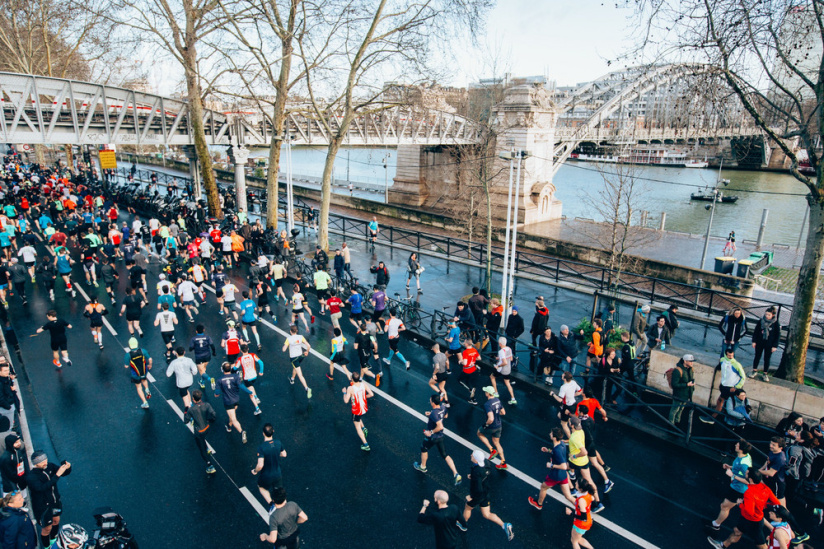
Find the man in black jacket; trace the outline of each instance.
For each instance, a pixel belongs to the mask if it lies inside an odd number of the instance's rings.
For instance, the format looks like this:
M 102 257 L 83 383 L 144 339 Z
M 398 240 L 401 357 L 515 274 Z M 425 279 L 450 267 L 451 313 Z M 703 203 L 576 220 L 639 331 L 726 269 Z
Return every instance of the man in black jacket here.
M 206 434 L 211 425 L 216 421 L 216 414 L 211 404 L 202 401 L 202 391 L 198 389 L 192 392 L 193 404 L 187 410 L 184 415 L 184 422 L 192 422 L 194 433 L 195 441 L 199 451 L 207 466 L 206 471 L 207 474 L 214 474 L 216 470 L 211 460 L 211 454 L 209 454 L 206 441 Z
M 533 347 L 537 345 L 537 340 L 544 332 L 548 323 L 548 308 L 545 307 L 544 301 L 542 296 L 536 297 L 535 308 L 535 314 L 533 317 L 530 332 Z
M 507 321 L 505 333 L 508 339 L 508 346 L 512 347 L 514 351 L 515 340 L 523 334 L 525 329 L 523 319 L 519 314 L 518 307 L 515 305 L 512 306 L 512 311 Z
M 573 371 L 573 363 L 579 352 L 576 340 L 582 339 L 582 336 L 571 333 L 567 325 L 561 325 L 560 334 L 557 338 L 556 359 L 560 362 L 561 368 L 565 371 Z
M 552 385 L 552 373 L 557 367 L 558 361 L 556 355 L 556 351 L 558 344 L 557 338 L 548 325 L 543 334 L 539 336 L 538 341 L 539 366 L 545 377 L 545 385 Z
M 463 514 L 464 519 L 467 523 L 475 506 L 480 508 L 483 517 L 502 528 L 509 542 L 514 538 L 513 528 L 511 523 L 505 523 L 495 514 L 490 511 L 490 506 L 489 489 L 486 483 L 490 473 L 489 469 L 486 465 L 486 461 L 484 452 L 480 450 L 474 450 L 471 455 L 472 466 L 471 471 L 467 476 L 470 480 L 470 493 L 466 498 L 466 502 Z
M 37 451 L 32 454 L 31 459 L 33 469 L 27 474 L 26 479 L 30 493 L 32 510 L 41 529 L 40 538 L 44 547 L 49 547 L 51 541 L 57 537 L 62 509 L 62 504 L 57 485 L 60 478 L 69 474 L 71 470 L 71 464 L 65 461 L 61 466 L 48 462 L 45 452 Z
M 0 476 L 2 479 L 2 490 L 6 493 L 16 490 L 22 490 L 27 487 L 26 476 L 29 471 L 28 461 L 26 459 L 23 442 L 19 436 L 15 433 L 11 433 L 5 437 L 5 451 L 0 457 Z
M 380 261 L 377 267 L 372 265 L 369 272 L 376 275 L 376 284 L 384 289 L 387 287 L 390 279 L 390 275 L 383 261 Z
M 18 404 L 18 398 L 11 373 L 10 364 L 6 362 L 4 356 L 3 360 L 0 364 L 0 415 L 5 416 L 9 422 L 9 430 L 14 424 L 14 419 Z

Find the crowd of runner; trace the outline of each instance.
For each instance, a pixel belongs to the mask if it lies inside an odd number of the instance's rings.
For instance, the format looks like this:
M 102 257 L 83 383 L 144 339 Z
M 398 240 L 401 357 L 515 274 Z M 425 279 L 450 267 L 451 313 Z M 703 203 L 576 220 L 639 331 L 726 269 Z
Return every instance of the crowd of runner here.
M 287 501 L 280 461 L 288 456 L 284 444 L 275 438 L 273 424 L 265 423 L 260 433 L 246 433 L 236 411 L 248 399 L 254 416 L 265 413 L 255 382 L 281 364 L 290 364 L 289 383 L 299 382 L 309 400 L 313 395 L 311 385 L 323 381 L 305 374 L 302 363 L 313 353 L 312 340 L 330 338 L 327 379 L 342 381 L 342 405 L 350 409 L 359 450 L 371 452 L 365 420 L 376 389 L 395 356 L 407 370 L 412 366 L 399 347 L 406 326 L 383 292 L 391 274 L 382 262 L 370 269 L 376 280 L 369 302 L 354 286 L 343 296 L 332 281 L 327 253 L 318 247 L 313 258 L 314 275 L 310 284 L 289 276 L 289 255 L 259 256 L 242 235 L 261 231 L 241 210 L 229 223 L 212 223 L 201 215 L 178 215 L 175 220 L 144 219 L 120 207 L 97 186 L 85 186 L 57 170 L 27 166 L 6 157 L 0 190 L 0 301 L 7 310 L 15 299 L 25 306 L 30 292 L 43 292 L 52 302 L 64 294 L 87 301 L 82 313 L 94 343 L 103 351 L 108 316 L 125 316 L 130 336 L 122 364 L 129 373 L 142 409 L 149 410 L 152 397 L 150 371 L 160 362 L 139 343 L 149 330 L 157 329 L 165 345 L 163 372 L 173 380 L 208 476 L 217 472 L 207 439 L 216 423 L 245 445 L 251 438 L 260 439 L 253 475 L 270 513 L 270 530 L 259 537 L 280 547 L 298 547 L 299 527 L 309 517 L 295 502 Z M 474 510 L 501 529 L 506 540 L 514 539 L 513 525 L 492 512 L 488 478 L 493 470 L 508 470 L 503 441 L 506 406 L 518 406 L 513 389 L 514 345 L 526 328 L 516 306 L 502 331 L 502 304 L 475 287 L 468 302 L 459 301 L 442 343 L 432 347 L 431 395 L 419 458 L 411 464 L 421 475 L 430 472 L 429 454 L 434 448 L 449 470 L 455 487 L 468 480 L 469 492 L 461 509 L 441 489 L 421 506 L 419 522 L 434 525 L 438 549 L 454 549 Z M 536 352 L 531 368 L 551 386 L 557 373 L 563 374 L 560 390 L 551 393 L 559 406 L 559 424 L 551 430 L 546 446 L 534 449 L 548 455 L 547 472 L 538 492 L 523 499 L 540 512 L 548 492 L 556 487 L 568 503 L 566 513 L 572 515 L 571 545 L 592 548 L 584 536 L 605 506 L 599 497 L 616 486 L 598 449 L 596 418 L 609 419 L 597 397 L 616 394 L 601 376 L 582 388 L 575 377 L 583 369 L 634 379 L 635 348 L 668 344 L 677 326 L 677 307 L 652 325 L 622 333 L 620 352 L 609 344 L 611 333 L 610 309 L 593 322 L 593 332 L 586 337 L 586 364 L 575 370 L 579 342 L 585 335 L 564 325 L 556 335 L 547 324 L 548 309 L 539 297 L 529 332 Z M 783 549 L 805 540 L 787 509 L 780 479 L 786 471 L 784 437 L 775 437 L 768 462 L 756 470 L 744 439 L 736 444 L 737 458 L 727 469 L 731 481 L 729 493 L 709 528 L 717 531 L 733 507 L 741 507 L 733 533 L 724 541 L 709 540 L 715 547 L 729 546 L 745 534 L 759 546 Z M 57 481 L 71 472 L 71 463 L 51 464 L 43 452 L 26 453 L 20 436 L 9 433 L 0 462 L 4 494 L 0 533 L 36 531 L 24 508 L 27 494 L 42 546 L 77 547 L 82 536 L 75 525 L 60 527 L 61 504 Z M 463 477 L 447 446 L 450 396 L 457 389 L 465 392 L 469 404 L 482 408 L 485 420 L 476 433 L 479 446 L 464 462 L 470 469 Z M 71 340 L 89 335 L 50 309 L 37 333 L 48 333 L 55 369 L 72 368 Z M 0 414 L 14 426 L 15 391 L 9 364 L 0 362 Z M 742 399 L 743 370 L 734 367 L 734 345 L 725 335 L 726 364 L 738 377 L 718 410 L 734 397 Z M 224 332 L 209 334 L 199 316 L 207 303 L 213 301 L 225 323 Z M 345 244 L 334 253 L 332 271 L 338 281 L 351 274 L 351 251 Z M 291 323 L 282 344 L 260 326 L 285 314 Z M 673 388 L 688 387 L 692 355 L 685 355 L 673 375 Z M 419 293 L 423 268 L 414 253 L 408 259 L 406 287 L 414 280 Z M 282 351 L 283 360 L 267 368 L 257 352 L 270 344 Z M 481 372 L 479 359 L 488 352 L 494 367 L 488 381 Z M 180 323 L 194 324 L 195 335 L 187 341 L 178 341 Z M 315 330 L 317 317 L 329 315 L 332 331 Z M 350 343 L 341 324 L 345 312 L 356 333 Z M 389 354 L 381 357 L 379 339 L 386 337 Z M 373 242 L 380 230 L 376 219 L 369 226 Z M 675 404 L 669 420 L 680 422 L 680 411 Z M 309 289 L 317 296 L 318 308 L 309 302 Z M 127 280 L 124 295 L 119 295 L 119 279 Z M 162 267 L 157 275 L 149 263 Z

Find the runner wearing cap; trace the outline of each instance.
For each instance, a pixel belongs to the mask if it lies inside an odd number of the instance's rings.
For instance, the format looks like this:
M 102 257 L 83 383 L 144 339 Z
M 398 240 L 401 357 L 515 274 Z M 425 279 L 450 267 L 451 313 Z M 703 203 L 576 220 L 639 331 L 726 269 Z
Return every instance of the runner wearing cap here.
M 471 471 L 467 476 L 470 481 L 470 493 L 466 498 L 466 502 L 463 514 L 464 519 L 467 523 L 471 516 L 472 510 L 476 507 L 480 507 L 483 518 L 488 520 L 501 527 L 504 531 L 509 542 L 514 538 L 513 528 L 511 523 L 505 523 L 495 514 L 490 511 L 490 506 L 489 489 L 486 483 L 490 473 L 489 469 L 486 465 L 484 454 L 481 450 L 474 450 L 471 455 L 472 466 Z
M 484 409 L 486 416 L 485 423 L 477 430 L 477 435 L 487 448 L 489 453 L 489 460 L 499 457 L 500 463 L 495 465 L 497 469 L 506 469 L 507 465 L 505 461 L 504 453 L 500 441 L 502 427 L 501 416 L 506 413 L 494 387 L 490 386 L 482 388 L 487 400 L 484 404 Z M 493 444 L 490 444 L 490 438 Z
M 222 335 L 221 346 L 226 353 L 226 360 L 233 365 L 240 355 L 240 346 L 243 341 L 235 328 L 236 325 L 234 320 L 229 320 L 227 323 L 228 330 Z
M 364 451 L 370 451 L 370 447 L 366 439 L 368 432 L 367 428 L 363 424 L 363 417 L 368 409 L 367 399 L 373 397 L 374 395 L 370 388 L 361 379 L 360 372 L 356 371 L 351 373 L 351 383 L 349 387 L 342 389 L 344 402 L 348 404 L 351 400 L 352 417 L 357 433 L 362 442 L 361 449 Z
M 134 384 L 138 395 L 142 402 L 141 409 L 148 409 L 149 407 L 147 400 L 151 398 L 151 392 L 148 384 L 147 377 L 149 371 L 152 367 L 152 360 L 146 350 L 139 347 L 137 339 L 133 337 L 128 341 L 129 349 L 124 358 L 125 368 L 129 369 L 132 383 Z
M 452 473 L 455 487 L 461 483 L 462 477 L 458 474 L 453 460 L 446 452 L 444 444 L 444 428 L 443 421 L 446 415 L 446 408 L 441 405 L 441 400 L 439 395 L 431 395 L 430 400 L 431 410 L 424 413 L 428 418 L 427 426 L 423 433 L 425 437 L 421 447 L 421 462 L 413 462 L 413 467 L 424 474 L 428 472 L 426 465 L 428 458 L 428 452 L 432 447 L 436 447 Z

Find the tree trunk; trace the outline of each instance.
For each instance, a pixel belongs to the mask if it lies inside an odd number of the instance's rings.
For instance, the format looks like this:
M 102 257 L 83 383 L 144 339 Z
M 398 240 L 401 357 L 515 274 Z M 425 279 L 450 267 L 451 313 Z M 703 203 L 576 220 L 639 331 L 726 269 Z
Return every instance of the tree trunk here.
M 273 135 L 270 147 L 268 163 L 267 184 L 267 227 L 277 228 L 278 220 L 277 214 L 278 208 L 278 181 L 279 165 L 282 141 L 286 117 L 286 102 L 288 98 L 291 61 L 293 52 L 292 37 L 291 33 L 293 29 L 289 28 L 290 33 L 282 42 L 282 56 L 273 115 Z M 297 7 L 297 2 L 293 1 L 290 17 L 290 27 L 294 25 L 294 12 Z
M 328 223 L 331 200 L 332 188 L 332 180 L 335 160 L 340 148 L 343 139 L 343 135 L 339 133 L 331 137 L 327 150 L 327 155 L 324 167 L 322 179 L 322 191 L 320 217 L 318 236 L 318 244 L 323 250 L 328 251 Z
M 200 85 L 198 80 L 196 50 L 193 44 L 189 44 L 184 57 L 184 66 L 189 106 L 189 117 L 193 135 L 194 144 L 201 169 L 201 176 L 203 187 L 206 193 L 208 208 L 211 215 L 219 219 L 223 219 L 223 213 L 220 206 L 218 191 L 213 169 L 212 160 L 208 148 L 203 121 L 203 110 Z
M 791 381 L 803 384 L 807 353 L 810 336 L 810 329 L 820 276 L 819 272 L 824 254 L 824 197 L 817 199 L 808 194 L 807 199 L 810 206 L 810 210 L 805 251 L 798 277 L 792 314 L 788 326 L 789 330 L 786 347 L 782 357 L 777 375 Z

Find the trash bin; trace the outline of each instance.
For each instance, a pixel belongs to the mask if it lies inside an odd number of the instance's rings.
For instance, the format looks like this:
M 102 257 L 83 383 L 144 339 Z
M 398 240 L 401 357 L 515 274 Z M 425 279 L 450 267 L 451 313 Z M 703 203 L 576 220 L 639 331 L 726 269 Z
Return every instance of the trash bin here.
M 715 267 L 714 272 L 722 274 L 732 275 L 736 260 L 732 257 L 722 256 L 724 257 L 715 257 Z
M 750 271 L 754 262 L 749 259 L 745 259 L 738 262 L 737 276 L 741 278 L 748 278 L 750 274 Z
M 762 271 L 772 264 L 773 260 L 773 251 L 763 251 L 761 252 L 755 252 L 751 254 L 748 258 L 753 264 L 751 268 L 752 271 L 758 272 Z

